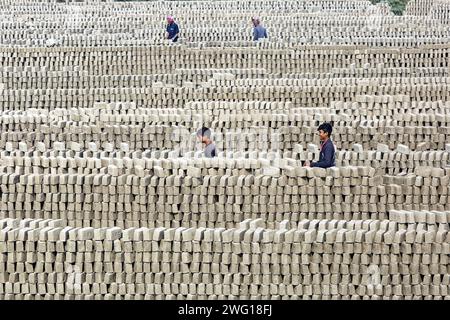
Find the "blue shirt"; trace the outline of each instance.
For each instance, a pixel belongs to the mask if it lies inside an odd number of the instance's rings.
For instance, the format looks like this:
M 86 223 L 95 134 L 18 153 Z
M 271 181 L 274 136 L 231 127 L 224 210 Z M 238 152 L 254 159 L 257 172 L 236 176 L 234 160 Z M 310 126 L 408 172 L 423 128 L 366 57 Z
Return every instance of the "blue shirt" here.
M 261 38 L 267 38 L 267 32 L 265 28 L 260 25 L 259 25 L 255 27 L 254 26 L 253 33 L 253 40 L 256 41 L 260 39 Z
M 176 42 L 178 39 L 179 28 L 177 24 L 174 22 L 172 23 L 167 25 L 166 30 L 168 33 L 169 34 L 168 39 L 172 39 L 173 42 Z M 177 35 L 176 37 L 174 36 Z
M 204 151 L 204 155 L 209 158 L 216 157 L 217 155 L 216 147 L 214 143 L 210 143 L 210 144 L 206 146 Z
M 334 145 L 330 139 L 327 140 L 327 141 L 322 144 L 318 162 L 313 162 L 311 163 L 311 167 L 316 167 L 327 168 L 335 166 L 335 149 Z

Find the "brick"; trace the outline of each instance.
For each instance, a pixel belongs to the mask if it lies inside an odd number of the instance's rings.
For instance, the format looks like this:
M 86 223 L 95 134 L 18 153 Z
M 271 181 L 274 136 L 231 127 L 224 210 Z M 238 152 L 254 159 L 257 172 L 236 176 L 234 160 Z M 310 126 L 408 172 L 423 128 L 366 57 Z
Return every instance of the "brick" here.
M 358 153 L 362 153 L 364 150 L 362 145 L 360 144 L 353 144 L 353 151 L 357 152 Z
M 65 150 L 65 143 L 63 142 L 54 142 L 54 144 L 53 148 L 56 150 L 61 151 Z
M 78 230 L 78 239 L 81 240 L 90 240 L 94 238 L 94 228 L 90 227 L 85 227 L 87 228 L 82 228 Z
M 377 150 L 378 152 L 387 153 L 390 151 L 389 148 L 389 146 L 388 145 L 379 143 L 378 145 L 377 143 Z
M 45 152 L 46 150 L 45 144 L 41 142 L 37 142 L 36 145 L 36 150 L 40 152 Z
M 107 229 L 106 232 L 106 240 L 116 240 L 120 239 L 122 234 L 122 230 L 121 229 L 117 227 L 112 227 L 114 228 Z
M 200 168 L 196 168 L 196 167 L 189 166 L 187 169 L 187 175 L 194 178 L 200 178 L 202 177 L 201 170 Z
M 408 146 L 402 144 L 398 144 L 397 147 L 396 151 L 402 154 L 407 154 L 407 155 L 411 153 L 411 151 Z
M 89 150 L 94 152 L 98 151 L 98 149 L 97 144 L 93 142 L 89 142 L 88 145 Z

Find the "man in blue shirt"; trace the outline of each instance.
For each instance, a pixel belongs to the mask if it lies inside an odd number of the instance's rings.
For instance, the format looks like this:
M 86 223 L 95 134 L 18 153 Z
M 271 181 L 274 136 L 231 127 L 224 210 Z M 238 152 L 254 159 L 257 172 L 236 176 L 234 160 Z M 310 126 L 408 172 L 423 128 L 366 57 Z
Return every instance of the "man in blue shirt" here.
M 320 154 L 318 162 L 311 162 L 310 167 L 316 167 L 327 168 L 335 166 L 335 148 L 333 143 L 330 138 L 332 132 L 332 128 L 331 124 L 327 123 L 322 123 L 318 128 L 319 136 L 321 143 Z M 308 164 L 305 165 L 308 166 Z
M 166 39 L 171 40 L 173 41 L 171 42 L 177 42 L 179 33 L 179 28 L 177 24 L 175 22 L 173 17 L 172 16 L 168 16 L 167 18 L 166 35 Z
M 262 38 L 267 38 L 267 32 L 265 28 L 260 24 L 260 19 L 257 17 L 253 17 L 252 20 L 253 26 L 254 24 L 253 33 L 253 40 L 256 41 Z

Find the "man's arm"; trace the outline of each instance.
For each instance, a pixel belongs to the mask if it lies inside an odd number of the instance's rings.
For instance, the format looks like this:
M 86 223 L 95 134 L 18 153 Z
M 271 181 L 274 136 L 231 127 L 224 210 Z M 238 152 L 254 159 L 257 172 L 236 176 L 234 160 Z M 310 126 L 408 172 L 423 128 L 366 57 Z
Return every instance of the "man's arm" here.
M 258 38 L 257 37 L 257 32 L 256 28 L 253 28 L 253 39 L 255 42 Z
M 331 144 L 326 145 L 323 151 L 323 159 L 317 162 L 315 162 L 311 163 L 311 167 L 318 167 L 325 168 L 332 167 L 333 165 L 333 160 L 335 152 L 334 147 L 334 145 L 330 143 Z

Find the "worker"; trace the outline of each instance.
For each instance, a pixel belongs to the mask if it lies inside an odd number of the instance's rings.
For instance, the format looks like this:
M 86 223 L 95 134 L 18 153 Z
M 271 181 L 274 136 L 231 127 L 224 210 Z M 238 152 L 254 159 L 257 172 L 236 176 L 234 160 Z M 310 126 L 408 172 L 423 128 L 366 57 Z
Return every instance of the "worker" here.
M 267 38 L 267 30 L 261 25 L 260 20 L 258 17 L 253 17 L 252 19 L 253 27 L 254 25 L 253 32 L 253 40 L 256 41 L 262 38 Z
M 208 127 L 203 127 L 197 131 L 197 136 L 200 142 L 202 142 L 205 146 L 204 153 L 205 157 L 212 158 L 212 157 L 216 157 L 217 155 L 216 147 L 211 138 L 211 131 Z
M 171 40 L 173 41 L 171 42 L 177 42 L 178 40 L 179 32 L 179 28 L 177 24 L 175 22 L 173 17 L 171 16 L 167 16 L 166 36 L 166 39 Z
M 327 168 L 335 166 L 335 148 L 333 143 L 331 140 L 332 126 L 328 123 L 323 123 L 317 128 L 320 141 L 321 147 L 320 145 L 320 150 L 319 161 L 317 162 L 306 163 L 305 166 L 316 167 Z

